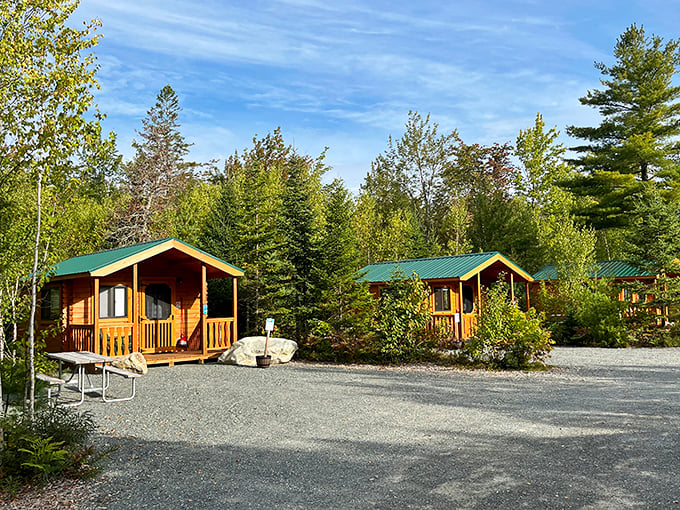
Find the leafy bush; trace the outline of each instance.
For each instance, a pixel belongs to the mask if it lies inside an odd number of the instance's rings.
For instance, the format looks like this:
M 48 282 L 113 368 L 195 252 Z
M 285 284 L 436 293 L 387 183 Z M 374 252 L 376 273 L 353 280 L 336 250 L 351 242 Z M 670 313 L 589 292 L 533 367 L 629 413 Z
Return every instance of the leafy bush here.
M 42 473 L 45 481 L 52 475 L 62 471 L 67 461 L 68 455 L 68 451 L 61 448 L 64 443 L 63 441 L 56 442 L 52 438 L 28 437 L 24 439 L 28 447 L 18 449 L 17 453 L 24 454 L 27 460 L 21 463 L 21 467 L 33 470 Z
M 574 319 L 582 329 L 583 343 L 587 345 L 606 347 L 628 347 L 630 338 L 624 320 L 624 313 L 626 304 L 618 299 L 618 292 L 608 282 L 600 280 L 591 282 L 579 295 L 579 304 L 573 312 Z
M 472 360 L 494 368 L 525 369 L 543 363 L 552 349 L 552 342 L 549 332 L 542 327 L 543 316 L 532 309 L 526 313 L 521 311 L 516 303 L 509 301 L 509 285 L 499 278 L 497 284 L 484 292 L 482 310 L 476 326 L 475 335 L 466 342 L 465 351 Z
M 0 378 L 2 382 L 2 389 L 5 411 L 8 409 L 9 405 L 21 401 L 23 398 L 26 379 L 26 361 L 25 342 L 20 341 L 9 344 L 8 351 L 0 362 Z M 57 368 L 57 363 L 51 360 L 46 357 L 44 340 L 38 339 L 36 343 L 34 363 L 36 372 L 49 373 L 55 373 Z M 36 381 L 36 393 L 46 385 L 40 381 Z
M 625 315 L 627 304 L 618 299 L 619 289 L 609 280 L 570 279 L 559 282 L 552 286 L 542 286 L 539 301 L 548 318 L 547 322 L 554 341 L 559 345 L 582 345 L 604 347 L 628 347 L 632 339 Z M 642 317 L 643 311 L 638 318 Z
M 2 449 L 0 453 L 0 478 L 10 478 L 30 479 L 39 474 L 43 479 L 68 471 L 82 473 L 94 451 L 84 444 L 96 427 L 91 414 L 79 412 L 71 408 L 55 407 L 37 408 L 33 422 L 26 412 L 14 412 L 4 417 L 0 423 L 3 433 Z
M 377 314 L 377 351 L 383 361 L 392 362 L 398 362 L 411 361 L 420 358 L 433 347 L 437 340 L 426 331 L 432 316 L 427 304 L 427 299 L 430 292 L 428 286 L 422 282 L 415 272 L 411 277 L 406 277 L 402 271 L 397 270 L 392 273 L 388 288 L 383 291 Z
M 326 322 L 319 320 L 311 321 L 312 329 L 309 337 L 300 341 L 299 346 L 298 357 L 304 359 L 315 361 L 336 362 L 367 362 L 376 361 L 377 355 L 375 347 L 375 332 L 359 332 L 356 328 L 350 329 L 335 328 Z

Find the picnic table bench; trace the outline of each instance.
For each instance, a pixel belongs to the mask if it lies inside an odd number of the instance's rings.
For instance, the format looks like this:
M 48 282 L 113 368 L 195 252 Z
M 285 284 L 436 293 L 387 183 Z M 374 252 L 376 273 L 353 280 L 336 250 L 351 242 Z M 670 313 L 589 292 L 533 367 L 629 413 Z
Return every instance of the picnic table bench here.
M 135 384 L 137 379 L 143 375 L 109 365 L 103 365 L 101 368 L 104 381 L 103 386 L 102 397 L 105 402 L 113 402 L 130 400 L 134 398 L 136 389 Z M 109 385 L 109 379 L 111 373 L 131 380 L 132 384 L 131 395 L 127 397 L 111 399 L 106 397 L 106 390 Z
M 52 387 L 61 387 L 61 385 L 65 384 L 66 380 L 48 375 L 43 373 L 36 373 L 36 379 L 44 382 L 48 385 L 47 389 L 47 393 L 48 403 L 51 403 L 52 399 Z

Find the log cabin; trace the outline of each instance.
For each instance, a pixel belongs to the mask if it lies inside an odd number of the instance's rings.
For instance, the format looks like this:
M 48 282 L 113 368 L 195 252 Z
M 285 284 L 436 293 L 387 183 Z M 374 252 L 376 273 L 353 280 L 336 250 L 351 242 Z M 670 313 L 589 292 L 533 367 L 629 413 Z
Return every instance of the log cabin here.
M 596 261 L 596 263 L 588 276 L 592 279 L 598 279 L 602 278 L 611 279 L 614 283 L 635 282 L 643 282 L 651 284 L 658 278 L 656 274 L 623 261 L 617 260 Z M 559 280 L 558 271 L 556 265 L 546 265 L 533 275 L 536 287 L 542 282 L 549 284 Z
M 47 338 L 47 352 L 86 350 L 109 356 L 119 356 L 138 351 L 144 355 L 148 364 L 166 363 L 171 365 L 179 361 L 199 361 L 218 356 L 237 339 L 237 278 L 245 274 L 239 268 L 177 239 L 169 238 L 90 254 L 65 260 L 57 265 L 43 290 L 38 322 L 38 329 L 59 331 Z M 229 310 L 220 310 L 219 317 L 208 316 L 207 280 L 225 278 L 232 281 L 232 302 Z
M 605 260 L 596 262 L 590 272 L 589 278 L 594 280 L 603 279 L 611 280 L 614 284 L 620 285 L 618 292 L 619 301 L 624 301 L 629 303 L 627 314 L 634 315 L 636 311 L 635 303 L 648 302 L 654 299 L 652 288 L 656 283 L 658 276 L 657 274 L 624 261 L 618 260 Z M 558 270 L 555 265 L 546 265 L 532 276 L 535 279 L 533 293 L 538 294 L 541 285 L 545 285 L 549 288 L 559 280 Z M 642 283 L 650 287 L 650 293 L 643 296 L 639 296 L 626 287 L 624 283 Z M 667 314 L 667 308 L 654 310 L 657 315 Z M 669 273 L 668 276 L 680 276 L 676 273 Z
M 516 288 L 521 285 L 525 308 L 529 309 L 529 285 L 534 281 L 531 275 L 498 252 L 479 253 L 375 263 L 362 267 L 363 279 L 368 281 L 370 290 L 377 300 L 388 287 L 392 273 L 396 270 L 402 271 L 407 277 L 415 273 L 430 289 L 427 304 L 432 313 L 431 327 L 442 327 L 449 330 L 453 336 L 459 340 L 464 340 L 473 336 L 477 317 L 483 304 L 479 299 L 483 289 L 496 281 L 501 273 L 511 288 L 511 297 L 514 301 Z

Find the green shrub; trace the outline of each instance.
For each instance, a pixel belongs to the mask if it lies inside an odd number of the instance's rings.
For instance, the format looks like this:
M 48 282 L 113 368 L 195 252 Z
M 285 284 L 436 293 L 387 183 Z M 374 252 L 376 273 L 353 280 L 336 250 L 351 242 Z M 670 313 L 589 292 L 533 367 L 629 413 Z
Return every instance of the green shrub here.
M 318 320 L 311 321 L 312 328 L 309 338 L 299 341 L 299 350 L 297 354 L 299 358 L 313 361 L 336 362 L 375 362 L 378 357 L 375 347 L 375 332 L 359 332 L 355 329 L 344 329 L 334 328 L 326 322 Z
M 26 380 L 26 363 L 25 342 L 19 341 L 10 344 L 7 348 L 5 355 L 0 362 L 0 379 L 2 382 L 2 388 L 5 410 L 12 404 L 15 404 L 23 399 Z M 36 372 L 48 373 L 55 373 L 57 369 L 57 363 L 46 357 L 45 350 L 45 345 L 43 339 L 37 339 L 36 343 L 34 364 Z M 36 381 L 36 395 L 47 385 L 40 381 Z
M 26 447 L 17 449 L 17 453 L 21 454 L 26 459 L 21 463 L 21 467 L 29 469 L 42 474 L 45 481 L 52 475 L 61 472 L 66 464 L 68 456 L 68 451 L 62 448 L 63 441 L 54 441 L 52 437 L 47 438 L 33 437 L 25 438 Z
M 618 291 L 607 281 L 598 280 L 589 283 L 578 296 L 578 304 L 573 312 L 574 319 L 581 329 L 582 341 L 585 345 L 605 347 L 625 347 L 629 346 L 630 336 L 627 331 L 624 315 L 626 304 L 618 299 Z
M 552 339 L 559 345 L 581 345 L 603 347 L 627 347 L 633 338 L 630 332 L 634 329 L 625 314 L 627 303 L 620 301 L 618 295 L 620 289 L 607 279 L 592 280 L 586 279 L 574 279 L 557 282 L 554 286 L 542 286 L 539 296 L 539 302 L 547 317 L 546 323 L 551 331 Z M 644 311 L 640 311 L 639 320 L 645 315 Z
M 39 474 L 45 479 L 67 471 L 82 472 L 93 454 L 93 449 L 85 444 L 96 426 L 90 413 L 81 413 L 73 408 L 54 407 L 36 408 L 35 419 L 31 421 L 27 413 L 16 411 L 5 416 L 0 422 L 3 433 L 3 442 L 0 454 L 0 478 L 9 478 L 30 479 Z
M 552 349 L 552 342 L 549 332 L 542 327 L 543 316 L 532 309 L 526 313 L 521 311 L 516 303 L 511 302 L 508 296 L 510 286 L 499 278 L 495 286 L 483 293 L 483 304 L 481 313 L 478 319 L 474 336 L 466 342 L 465 351 L 472 361 L 484 364 L 492 368 L 525 369 L 544 362 Z
M 402 271 L 397 270 L 392 273 L 388 288 L 383 291 L 376 318 L 377 352 L 384 362 L 404 362 L 419 359 L 436 344 L 436 339 L 426 331 L 432 316 L 427 304 L 427 299 L 430 293 L 429 288 L 415 273 L 410 277 L 406 277 Z

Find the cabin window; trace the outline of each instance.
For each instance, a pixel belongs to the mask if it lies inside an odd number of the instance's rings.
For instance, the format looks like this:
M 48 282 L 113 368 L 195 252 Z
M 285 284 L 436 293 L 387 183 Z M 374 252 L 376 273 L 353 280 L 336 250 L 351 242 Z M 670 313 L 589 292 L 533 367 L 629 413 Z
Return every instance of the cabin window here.
M 450 293 L 450 289 L 447 287 L 434 287 L 434 311 L 436 312 L 451 311 Z
M 472 313 L 474 308 L 474 296 L 472 287 L 468 286 L 463 286 L 462 290 L 463 290 L 462 294 L 463 302 L 463 313 Z
M 127 287 L 123 286 L 101 286 L 99 293 L 99 318 L 103 319 L 114 318 L 127 318 Z
M 55 287 L 51 287 L 42 290 L 40 308 L 41 306 L 41 320 L 48 321 L 53 321 L 58 320 L 60 311 L 60 295 L 59 288 Z

